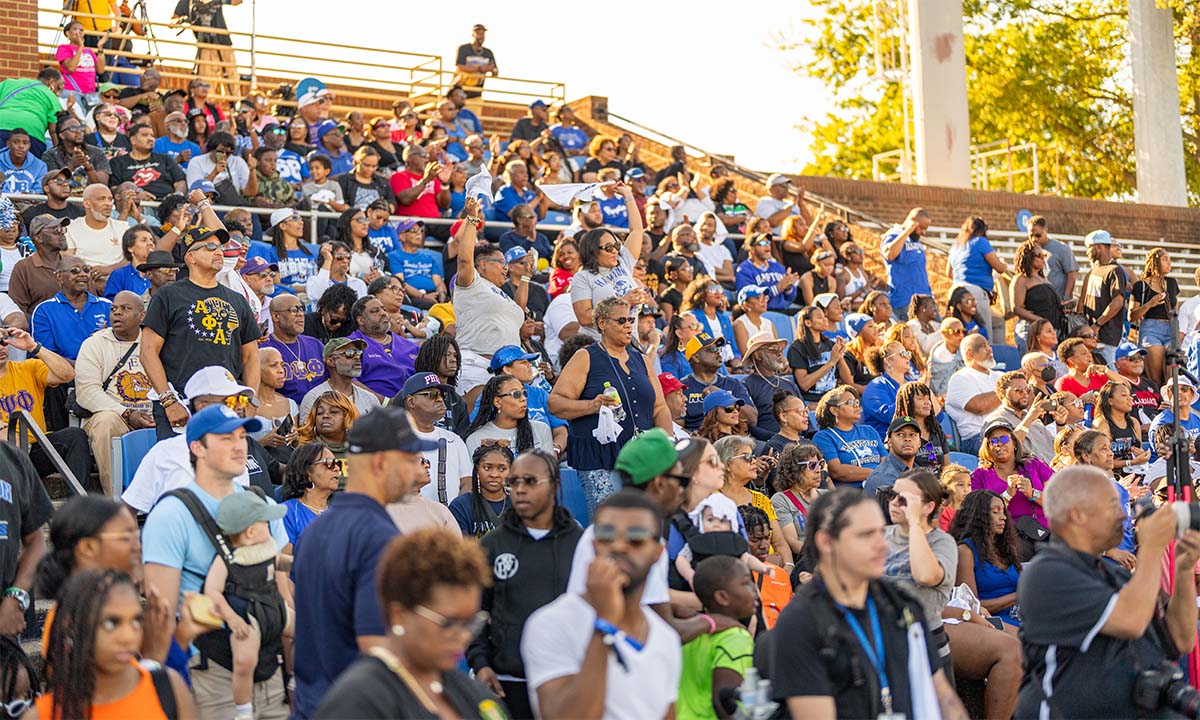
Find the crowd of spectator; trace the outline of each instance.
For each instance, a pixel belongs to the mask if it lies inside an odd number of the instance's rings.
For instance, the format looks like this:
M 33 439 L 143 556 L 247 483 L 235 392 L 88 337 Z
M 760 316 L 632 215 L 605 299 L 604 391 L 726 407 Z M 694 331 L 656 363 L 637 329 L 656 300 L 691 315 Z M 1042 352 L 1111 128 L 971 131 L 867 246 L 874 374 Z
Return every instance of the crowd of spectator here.
M 1140 270 L 1121 266 L 1119 241 L 1100 229 L 1083 241 L 1091 267 L 1080 278 L 1074 248 L 1049 236 L 1050 220 L 1036 216 L 1012 259 L 992 247 L 984 219 L 968 216 L 948 253 L 953 288 L 943 304 L 932 293 L 926 235 L 935 218 L 919 207 L 876 241 L 813 211 L 790 177 L 771 174 L 761 198 L 747 198 L 720 162 L 703 169 L 678 147 L 665 168 L 644 166 L 632 139 L 594 132 L 565 107 L 534 101 L 502 144 L 470 109 L 497 65 L 481 24 L 457 54 L 459 83 L 422 116 L 402 98 L 388 117 L 332 116 L 328 89 L 303 94 L 292 116 L 249 97 L 233 106 L 211 101 L 205 80 L 162 94 L 157 70 L 146 67 L 136 87 L 104 83 L 105 61 L 72 21 L 54 67 L 0 84 L 0 418 L 7 427 L 21 412 L 38 430 L 19 445 L 0 442 L 0 517 L 9 540 L 0 565 L 0 697 L 9 716 L 82 717 L 280 718 L 401 717 L 731 717 L 740 702 L 777 700 L 792 717 L 966 717 L 958 690 L 976 683 L 981 717 L 1031 716 L 1043 702 L 1070 718 L 1080 706 L 1124 713 L 1133 700 L 1063 699 L 1055 657 L 1088 658 L 1097 633 L 1115 654 L 1147 630 L 1119 587 L 1156 590 L 1166 520 L 1135 532 L 1134 504 L 1167 500 L 1176 416 L 1200 461 L 1196 386 L 1167 367 L 1175 341 L 1191 367 L 1200 364 L 1199 302 L 1182 298 L 1167 250 L 1154 249 Z M 1122 620 L 1115 626 L 1097 588 L 1052 598 L 1027 587 L 1087 563 L 1100 563 Z M 1173 595 L 1160 656 L 1176 658 L 1195 642 L 1195 577 L 1176 570 L 1173 593 L 1191 595 L 1191 635 Z M 14 638 L 33 622 L 32 597 L 56 601 L 45 627 L 43 673 L 28 663 Z M 118 474 L 113 441 L 134 432 L 154 437 L 149 451 Z M 54 511 L 44 482 L 67 473 L 88 491 Z M 543 188 L 560 183 L 598 183 L 566 207 Z M 1179 541 L 1178 559 L 1190 569 L 1200 546 L 1190 534 Z M 758 676 L 771 679 L 770 699 L 738 688 Z M 468 195 L 465 181 L 487 170 L 495 184 Z M 1106 544 L 1086 519 L 1121 530 Z M 878 251 L 885 273 L 876 277 L 863 262 Z M 546 230 L 549 212 L 563 213 L 565 230 Z

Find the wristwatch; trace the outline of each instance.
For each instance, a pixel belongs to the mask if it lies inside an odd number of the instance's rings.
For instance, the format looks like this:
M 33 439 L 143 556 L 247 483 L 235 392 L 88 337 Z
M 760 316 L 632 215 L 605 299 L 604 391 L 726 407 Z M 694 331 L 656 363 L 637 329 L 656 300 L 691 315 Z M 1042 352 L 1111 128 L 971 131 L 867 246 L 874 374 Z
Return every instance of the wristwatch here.
M 1038 489 L 1033 489 L 1031 497 L 1032 501 L 1040 504 L 1042 496 L 1042 491 Z
M 31 598 L 28 592 L 15 586 L 11 586 L 6 589 L 2 596 L 6 598 L 11 597 L 16 600 L 20 609 L 23 613 L 28 610 L 31 604 Z
M 972 613 L 968 610 L 964 609 L 962 612 L 962 616 L 961 618 L 963 622 L 970 622 L 972 618 Z

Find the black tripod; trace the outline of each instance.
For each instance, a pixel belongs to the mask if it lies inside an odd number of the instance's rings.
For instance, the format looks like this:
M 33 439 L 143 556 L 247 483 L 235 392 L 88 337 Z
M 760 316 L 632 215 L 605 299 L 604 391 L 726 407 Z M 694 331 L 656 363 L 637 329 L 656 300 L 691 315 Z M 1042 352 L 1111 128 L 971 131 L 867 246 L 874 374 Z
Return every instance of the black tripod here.
M 1173 501 L 1190 501 L 1193 495 L 1190 465 L 1192 442 L 1187 432 L 1181 425 L 1180 416 L 1179 381 L 1181 375 L 1187 379 L 1196 387 L 1200 387 L 1200 382 L 1186 368 L 1186 358 L 1180 347 L 1178 315 L 1177 310 L 1173 308 L 1169 310 L 1170 334 L 1170 343 L 1165 354 L 1165 366 L 1169 373 L 1169 382 L 1172 388 L 1172 432 L 1170 441 L 1171 457 L 1167 463 L 1167 475 Z

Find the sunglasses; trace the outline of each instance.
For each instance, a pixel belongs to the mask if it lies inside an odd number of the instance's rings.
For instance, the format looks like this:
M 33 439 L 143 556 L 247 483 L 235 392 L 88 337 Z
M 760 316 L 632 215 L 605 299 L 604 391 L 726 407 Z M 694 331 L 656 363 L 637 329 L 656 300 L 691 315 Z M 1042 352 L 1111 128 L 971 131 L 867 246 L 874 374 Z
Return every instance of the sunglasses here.
M 619 244 L 613 243 L 607 243 L 607 244 L 599 246 L 599 250 L 612 253 L 618 252 L 620 248 Z
M 1094 333 L 1089 333 L 1084 333 L 1077 336 L 1081 339 L 1094 339 L 1098 336 Z
M 286 128 L 275 128 L 267 132 L 270 134 L 274 134 L 281 135 L 286 134 L 287 130 Z
M 233 395 L 235 396 L 226 397 L 222 403 L 231 409 L 246 408 L 250 403 L 250 397 L 246 395 Z
M 213 251 L 221 249 L 221 244 L 217 242 L 207 242 L 194 245 L 188 248 L 187 252 L 192 252 L 198 250 Z
M 965 329 L 952 329 L 944 332 L 944 334 L 951 335 L 965 335 Z
M 364 216 L 357 216 L 352 219 L 352 222 L 363 224 L 368 224 L 370 220 Z
M 664 473 L 663 477 L 674 479 L 679 483 L 681 488 L 687 488 L 691 481 L 691 477 L 682 474 Z
M 616 317 L 608 317 L 603 319 L 615 322 L 623 326 L 625 325 L 629 325 L 633 323 L 633 318 L 626 316 L 620 316 Z
M 442 391 L 435 389 L 431 389 L 413 393 L 413 395 L 423 397 L 433 401 L 443 400 L 444 398 Z
M 428 469 L 432 466 L 430 462 L 426 457 L 420 457 L 420 463 L 424 469 Z
M 1000 437 L 989 438 L 989 445 L 996 446 L 1007 445 L 1012 441 L 1012 437 L 1007 435 L 999 436 Z
M 526 391 L 523 389 L 517 389 L 506 393 L 497 393 L 497 397 L 509 397 L 515 400 L 525 399 L 526 395 Z
M 0 710 L 3 710 L 5 717 L 14 718 L 20 718 L 35 702 L 35 698 L 25 698 L 27 699 L 13 700 L 8 702 L 0 703 Z
M 861 401 L 856 398 L 851 398 L 837 403 L 833 403 L 832 406 L 836 407 L 838 406 L 847 405 L 851 407 L 861 407 Z
M 806 462 L 802 467 L 807 470 L 813 472 L 824 471 L 826 467 L 826 462 L 823 460 L 817 459 L 819 460 L 811 460 Z
M 771 242 L 770 240 L 761 240 L 754 243 L 753 242 L 753 246 L 760 247 L 770 246 Z
M 57 272 L 72 275 L 79 275 L 83 274 L 85 275 L 91 272 L 91 268 L 86 266 L 77 266 L 61 270 Z
M 504 479 L 504 484 L 507 489 L 511 490 L 516 488 L 523 484 L 530 489 L 541 484 L 544 480 L 531 475 L 517 476 L 509 476 Z
M 602 545 L 611 545 L 621 538 L 632 548 L 637 549 L 652 541 L 658 541 L 658 534 L 654 529 L 638 526 L 628 528 L 620 533 L 615 526 L 607 524 L 599 524 L 593 526 L 595 542 Z
M 341 467 L 341 461 L 335 458 L 329 458 L 313 462 L 313 466 L 320 466 L 330 471 L 340 471 Z
M 907 507 L 907 499 L 899 494 L 893 489 L 889 487 L 890 488 L 881 488 L 878 494 L 883 498 L 885 502 L 889 504 L 893 502 L 897 503 L 899 507 L 903 508 Z
M 752 460 L 754 456 L 753 453 L 743 453 L 731 457 L 732 460 L 744 460 L 748 461 Z
M 898 356 L 907 359 L 911 359 L 912 355 L 911 351 L 906 350 L 902 350 L 902 351 L 888 357 L 894 357 Z
M 364 352 L 362 349 L 354 349 L 352 348 L 343 350 L 333 353 L 334 357 L 340 356 L 349 359 L 355 359 L 363 356 Z
M 465 619 L 447 617 L 422 605 L 417 605 L 413 609 L 416 614 L 435 624 L 443 631 L 454 630 L 464 631 L 473 637 L 479 633 L 491 618 L 487 611 L 480 611 Z

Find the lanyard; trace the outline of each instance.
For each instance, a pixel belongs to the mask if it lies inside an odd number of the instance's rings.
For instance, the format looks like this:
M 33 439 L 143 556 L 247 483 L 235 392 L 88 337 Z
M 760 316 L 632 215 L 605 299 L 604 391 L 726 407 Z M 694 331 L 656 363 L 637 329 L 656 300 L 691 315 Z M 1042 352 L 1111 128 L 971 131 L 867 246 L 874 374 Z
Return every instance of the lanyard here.
M 881 700 L 885 714 L 890 714 L 892 710 L 890 688 L 886 671 L 886 659 L 881 627 L 876 606 L 869 594 L 866 599 L 866 605 L 872 626 L 874 640 L 873 644 L 869 642 L 861 625 L 856 617 L 842 605 L 837 606 L 846 622 L 854 633 L 872 665 L 876 671 L 880 685 Z

